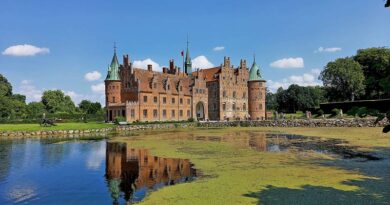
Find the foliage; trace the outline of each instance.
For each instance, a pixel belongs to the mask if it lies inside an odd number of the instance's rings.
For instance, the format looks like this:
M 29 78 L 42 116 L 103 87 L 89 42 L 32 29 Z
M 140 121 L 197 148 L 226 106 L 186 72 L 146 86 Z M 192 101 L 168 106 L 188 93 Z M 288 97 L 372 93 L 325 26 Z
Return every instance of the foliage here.
M 7 97 L 12 96 L 12 86 L 4 76 L 0 74 L 0 97 L 9 96 Z
M 320 109 L 317 111 L 317 115 L 320 116 L 324 115 L 324 111 L 321 109 Z
M 324 95 L 324 91 L 321 87 L 317 86 L 309 86 L 305 87 L 293 84 L 286 90 L 281 89 L 280 87 L 275 95 L 278 109 L 279 112 L 295 113 L 297 111 L 305 111 L 311 108 L 318 107 L 321 102 L 325 101 Z
M 126 119 L 125 118 L 121 116 L 117 116 L 114 121 L 114 123 L 118 125 L 119 124 L 121 123 L 119 122 L 126 122 Z
M 115 126 L 113 125 L 102 123 L 90 123 L 92 122 L 86 123 L 77 123 L 71 122 L 73 123 L 56 123 L 57 126 L 51 127 L 41 127 L 38 123 L 30 124 L 0 124 L 0 131 L 40 131 L 59 130 L 79 130 L 92 129 L 109 128 Z
M 321 79 L 327 91 L 329 99 L 332 100 L 341 101 L 350 99 L 353 100 L 355 96 L 361 96 L 364 92 L 364 76 L 363 71 L 360 64 L 351 58 L 340 58 L 336 60 L 328 63 L 320 74 L 319 79 Z
M 194 122 L 195 120 L 195 119 L 191 117 L 191 118 L 188 119 L 188 122 Z
M 331 115 L 332 117 L 337 116 L 340 114 L 340 110 L 336 108 L 335 108 L 331 110 Z
M 390 0 L 387 0 L 386 5 L 385 3 L 385 7 L 390 7 Z
M 278 108 L 277 96 L 271 92 L 270 92 L 268 88 L 266 88 L 266 110 L 277 110 Z
M 43 105 L 44 103 L 45 108 L 49 113 L 64 112 L 72 113 L 76 111 L 75 106 L 73 102 L 69 96 L 65 95 L 63 91 L 59 90 L 48 90 L 43 93 L 42 100 Z
M 27 104 L 27 115 L 31 118 L 39 118 L 43 116 L 43 112 L 44 113 L 46 112 L 45 107 L 42 102 L 29 102 L 31 103 Z
M 98 102 L 92 103 L 91 101 L 87 100 L 83 100 L 79 103 L 79 107 L 82 112 L 88 114 L 95 114 L 102 111 L 101 110 L 102 108 L 100 103 Z
M 390 97 L 390 49 L 386 48 L 369 48 L 367 49 L 360 49 L 354 57 L 354 60 L 359 63 L 362 67 L 365 78 L 364 82 L 366 91 L 365 94 L 365 98 L 367 99 L 382 98 L 386 98 Z

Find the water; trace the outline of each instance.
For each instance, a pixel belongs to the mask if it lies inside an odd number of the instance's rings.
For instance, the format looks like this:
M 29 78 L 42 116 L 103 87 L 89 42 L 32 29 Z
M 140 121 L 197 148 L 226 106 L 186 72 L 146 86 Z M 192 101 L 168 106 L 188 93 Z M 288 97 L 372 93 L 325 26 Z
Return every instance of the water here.
M 65 141 L 60 139 L 42 140 L 0 140 L 0 204 L 126 204 L 126 202 L 138 202 L 145 198 L 147 194 L 163 187 L 194 181 L 200 174 L 200 170 L 195 170 L 189 159 L 167 158 L 152 155 L 149 149 L 136 149 L 127 145 L 128 144 L 104 140 L 75 140 Z M 294 153 L 313 152 L 331 155 L 342 158 L 357 158 L 365 160 L 378 160 L 382 158 L 368 153 L 357 152 L 352 146 L 339 146 L 345 142 L 338 140 L 320 140 L 319 138 L 280 134 L 270 134 L 259 132 L 242 132 L 222 133 L 209 130 L 205 132 L 155 132 L 132 136 L 126 139 L 136 140 L 150 134 L 158 136 L 155 140 L 181 140 L 186 141 L 191 140 L 200 141 L 225 142 L 233 144 L 239 148 L 250 149 L 260 152 L 290 152 Z
M 188 159 L 163 158 L 151 155 L 148 149 L 133 149 L 122 143 L 111 143 L 104 140 L 98 141 L 78 141 L 58 142 L 50 140 L 9 140 L 0 142 L 0 204 L 123 204 L 127 201 L 134 202 L 142 200 L 149 192 L 163 187 L 194 180 L 196 175 L 196 171 Z

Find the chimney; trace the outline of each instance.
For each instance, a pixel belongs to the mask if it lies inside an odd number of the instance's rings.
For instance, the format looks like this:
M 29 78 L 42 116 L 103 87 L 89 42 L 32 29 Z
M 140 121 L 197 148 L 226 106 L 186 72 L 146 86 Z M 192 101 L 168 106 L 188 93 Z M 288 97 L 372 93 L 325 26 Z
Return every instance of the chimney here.
M 240 68 L 242 69 L 246 68 L 246 60 L 241 59 L 240 64 Z
M 169 68 L 171 69 L 175 68 L 174 64 L 174 60 L 172 58 L 169 62 Z
M 152 65 L 150 64 L 148 64 L 147 67 L 148 71 L 150 72 L 154 71 L 152 69 Z
M 123 64 L 125 67 L 129 66 L 129 58 L 127 54 L 125 55 L 123 55 Z
M 230 57 L 226 57 L 225 55 L 224 60 L 224 67 L 228 67 L 229 69 L 230 65 Z

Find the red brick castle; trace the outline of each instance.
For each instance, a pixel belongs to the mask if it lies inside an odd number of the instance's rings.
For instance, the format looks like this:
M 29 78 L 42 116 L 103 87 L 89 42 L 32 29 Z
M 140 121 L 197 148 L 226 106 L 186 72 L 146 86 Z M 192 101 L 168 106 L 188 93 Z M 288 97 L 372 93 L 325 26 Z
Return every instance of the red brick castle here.
M 128 122 L 139 121 L 147 121 L 186 120 L 190 118 L 197 120 L 260 120 L 265 119 L 265 81 L 262 77 L 261 72 L 254 59 L 251 69 L 249 70 L 245 60 L 241 60 L 238 68 L 231 65 L 229 57 L 225 57 L 222 65 L 212 68 L 198 68 L 193 73 L 188 44 L 183 67 L 183 71 L 175 65 L 174 60 L 170 60 L 168 69 L 165 66 L 161 72 L 154 71 L 152 65 L 147 65 L 147 70 L 134 67 L 131 62 L 128 55 L 123 55 L 123 64 L 119 64 L 116 53 L 114 53 L 107 75 L 105 82 L 106 106 L 107 112 L 106 121 L 113 121 L 116 117 L 121 116 L 125 118 Z

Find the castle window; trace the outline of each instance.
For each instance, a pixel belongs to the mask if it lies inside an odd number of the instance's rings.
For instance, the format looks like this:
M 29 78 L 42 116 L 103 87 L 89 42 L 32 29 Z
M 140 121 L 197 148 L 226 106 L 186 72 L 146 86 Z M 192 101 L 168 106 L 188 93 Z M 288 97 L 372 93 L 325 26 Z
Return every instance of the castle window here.
M 163 97 L 163 104 L 166 104 L 166 97 Z
M 180 104 L 183 104 L 183 98 L 180 98 Z
M 246 92 L 243 93 L 243 98 L 246 98 Z
M 233 94 L 233 98 L 236 98 L 236 91 L 234 91 Z
M 187 110 L 187 117 L 190 117 L 190 110 Z
M 183 117 L 183 110 L 180 110 L 179 113 L 180 113 L 180 117 Z
M 144 96 L 143 98 L 145 103 L 147 103 L 147 96 Z
M 223 97 L 227 97 L 227 95 L 226 91 L 223 91 Z
M 172 104 L 175 104 L 175 98 L 172 98 Z
M 180 86 L 180 91 L 182 91 L 182 86 Z
M 223 111 L 226 111 L 226 103 L 223 103 L 223 107 L 222 105 L 223 108 Z
M 157 83 L 153 83 L 153 88 L 157 88 Z
M 113 103 L 115 103 L 115 97 L 113 97 Z
M 167 89 L 170 90 L 170 85 L 167 85 Z
M 156 97 L 154 97 L 154 103 L 157 103 L 158 102 L 158 98 Z
M 135 110 L 133 109 L 132 108 L 130 114 L 131 112 L 131 118 L 135 118 Z
M 157 118 L 158 114 L 157 109 L 154 109 L 153 112 L 153 117 L 156 118 Z
M 171 113 L 171 117 L 174 118 L 175 116 L 175 110 L 172 110 Z
M 187 99 L 187 104 L 190 105 L 190 99 Z
M 236 104 L 234 102 L 232 107 L 233 111 L 236 111 Z
M 246 104 L 244 102 L 243 106 L 243 110 L 246 111 L 247 107 L 246 109 Z
M 259 107 L 260 110 L 262 110 L 262 104 L 260 104 Z
M 149 110 L 145 109 L 143 111 L 143 117 L 146 118 L 148 117 L 148 112 L 147 111 Z
M 166 117 L 167 114 L 165 108 L 163 111 L 163 118 L 167 118 Z

